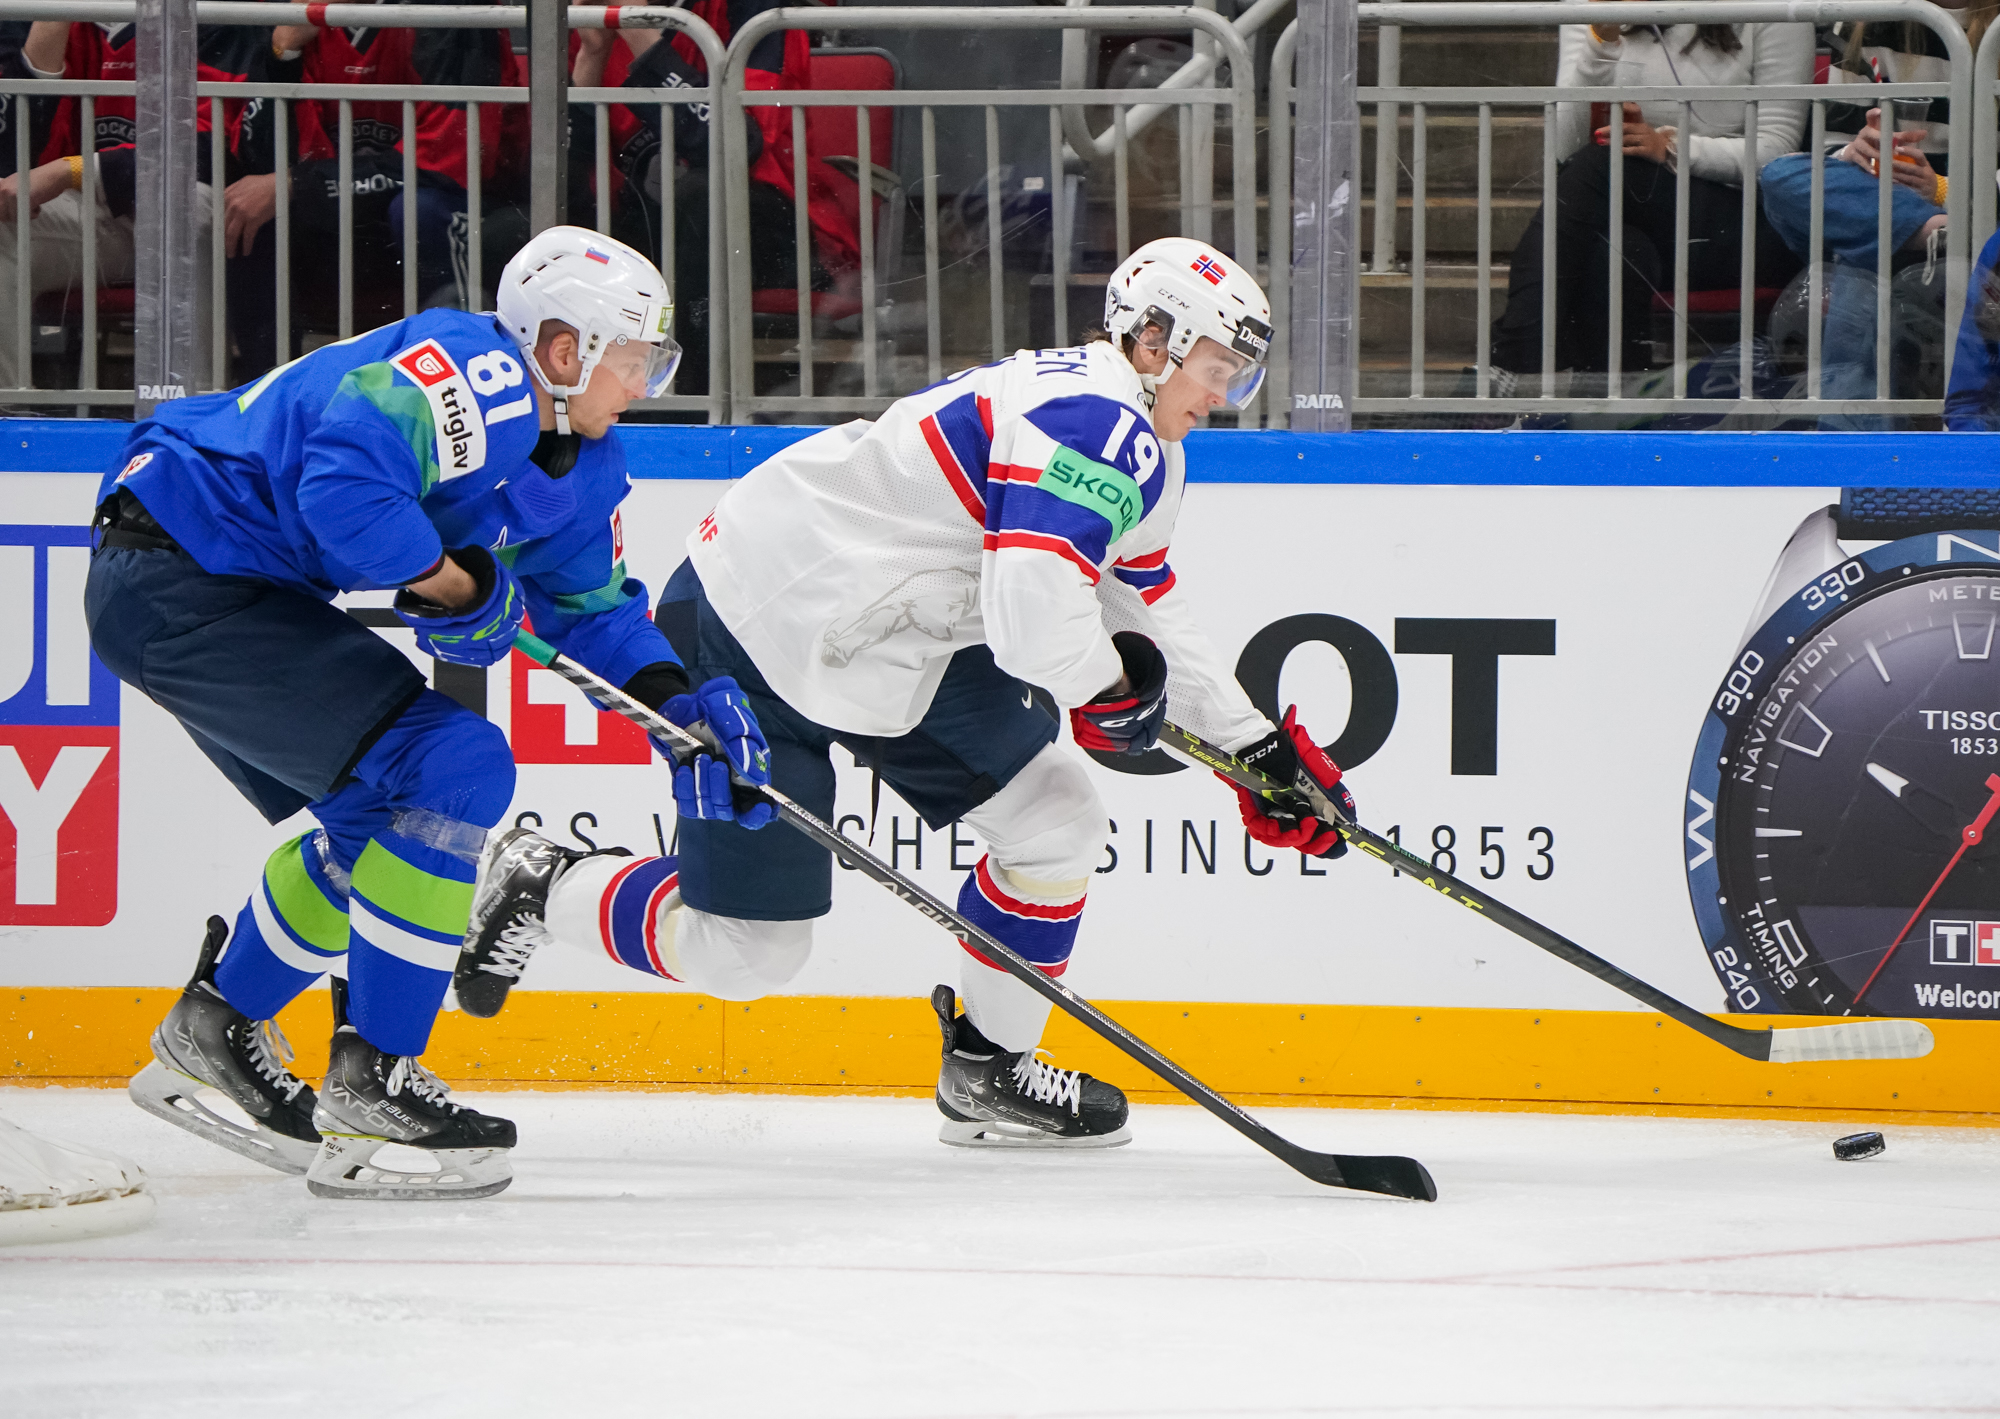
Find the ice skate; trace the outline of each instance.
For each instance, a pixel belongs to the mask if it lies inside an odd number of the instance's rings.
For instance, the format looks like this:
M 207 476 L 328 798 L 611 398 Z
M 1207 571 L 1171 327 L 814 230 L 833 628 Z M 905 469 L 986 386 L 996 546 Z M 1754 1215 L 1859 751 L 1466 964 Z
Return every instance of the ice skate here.
M 274 1021 L 252 1021 L 229 1005 L 212 983 L 215 966 L 229 929 L 222 917 L 210 916 L 195 975 L 151 1039 L 155 1060 L 128 1083 L 132 1101 L 149 1113 L 276 1170 L 295 1175 L 306 1173 L 321 1140 L 313 1125 L 314 1091 L 288 1071 L 293 1052 Z M 248 1128 L 200 1098 L 203 1088 L 214 1090 L 243 1110 L 251 1122 Z
M 323 1142 L 307 1173 L 308 1189 L 319 1197 L 379 1200 L 460 1200 L 490 1196 L 504 1190 L 513 1179 L 507 1153 L 516 1143 L 515 1124 L 449 1102 L 449 1089 L 413 1057 L 387 1055 L 364 1040 L 339 1010 L 341 1020 L 331 1044 L 328 1069 L 313 1118 Z M 378 1151 L 395 1143 L 430 1154 L 437 1167 L 426 1170 L 400 1168 L 374 1162 Z
M 595 854 L 566 848 L 523 827 L 496 836 L 486 852 L 463 951 L 454 972 L 454 989 L 461 1010 L 484 1019 L 497 1015 L 537 949 L 550 937 L 543 922 L 549 893 L 565 867 Z M 626 848 L 603 849 L 607 855 L 631 856 Z
M 939 985 L 931 996 L 943 1034 L 942 1061 L 936 1100 L 945 1118 L 939 1140 L 958 1147 L 1109 1148 L 1130 1142 L 1127 1101 L 1119 1089 L 1080 1071 L 1059 1069 L 1038 1059 L 1034 1052 L 1008 1053 L 984 1038 L 968 1016 L 955 1015 L 956 997 L 950 985 Z

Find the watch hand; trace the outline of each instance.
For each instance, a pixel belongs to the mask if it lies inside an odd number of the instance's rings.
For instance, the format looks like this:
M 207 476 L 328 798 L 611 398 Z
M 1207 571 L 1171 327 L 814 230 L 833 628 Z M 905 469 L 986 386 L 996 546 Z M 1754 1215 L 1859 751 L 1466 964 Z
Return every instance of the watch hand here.
M 1885 790 L 1897 799 L 1898 803 L 1921 827 L 1942 837 L 1956 836 L 1961 811 L 1944 797 L 1878 764 L 1871 762 L 1865 766 L 1867 774 Z
M 1996 813 L 2000 813 L 2000 774 L 1989 774 L 1985 785 L 1992 795 L 1972 823 L 1962 830 L 1958 848 L 1873 971 L 1854 996 L 1850 1011 L 1859 1005 L 1862 998 L 1880 975 L 1967 850 L 1981 842 Z
M 1909 780 L 1897 775 L 1877 764 L 1871 762 L 1866 765 L 1866 772 L 1880 784 L 1893 796 L 1900 797 L 1903 791 L 1909 784 Z

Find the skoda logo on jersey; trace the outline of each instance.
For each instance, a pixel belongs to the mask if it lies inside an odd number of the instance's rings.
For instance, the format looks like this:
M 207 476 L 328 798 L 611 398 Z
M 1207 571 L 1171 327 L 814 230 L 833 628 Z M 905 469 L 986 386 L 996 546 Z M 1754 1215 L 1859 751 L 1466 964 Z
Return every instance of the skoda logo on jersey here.
M 482 469 L 487 457 L 486 425 L 475 403 L 471 384 L 438 342 L 428 339 L 393 356 L 391 363 L 423 392 L 430 409 L 435 437 L 437 472 L 442 481 Z
M 13 609 L 16 635 L 0 634 L 0 926 L 100 926 L 112 921 L 117 909 L 119 789 L 119 683 L 92 653 L 83 613 L 83 590 L 91 554 L 86 526 L 0 526 L 0 603 Z

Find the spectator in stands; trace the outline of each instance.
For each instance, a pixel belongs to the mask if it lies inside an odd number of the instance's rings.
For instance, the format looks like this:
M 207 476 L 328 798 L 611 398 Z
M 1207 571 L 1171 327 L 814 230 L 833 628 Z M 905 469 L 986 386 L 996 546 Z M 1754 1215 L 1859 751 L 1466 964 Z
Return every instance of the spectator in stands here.
M 465 104 L 424 101 L 416 106 L 418 185 L 414 194 L 403 191 L 403 104 L 393 100 L 352 102 L 353 245 L 358 324 L 402 315 L 403 223 L 414 207 L 418 244 L 418 292 L 420 305 L 477 303 L 464 288 L 467 189 Z M 277 82 L 419 85 L 504 85 L 522 81 L 504 30 L 282 26 L 271 33 L 262 71 Z M 277 362 L 275 318 L 275 105 L 260 105 L 243 144 L 246 175 L 225 193 L 225 243 L 230 259 L 230 308 L 239 358 L 237 378 L 247 378 Z M 331 253 L 339 239 L 339 103 L 331 101 L 295 103 L 287 133 L 292 218 L 297 233 L 293 272 L 303 291 L 319 295 L 320 324 L 336 321 L 337 284 L 323 263 L 304 271 L 298 258 L 305 252 Z M 481 173 L 490 187 L 509 148 L 509 106 L 481 105 Z
M 609 122 L 615 196 L 613 234 L 644 252 L 661 251 L 665 184 L 672 183 L 674 234 L 672 286 L 676 300 L 676 336 L 685 350 L 675 392 L 694 395 L 708 391 L 710 298 L 709 225 L 712 178 L 708 165 L 711 104 L 674 104 L 672 144 L 664 141 L 658 104 L 613 107 Z M 791 184 L 776 185 L 763 159 L 770 114 L 782 123 L 786 138 L 785 173 L 790 174 L 789 119 L 785 109 L 751 109 L 745 115 L 745 137 L 750 168 L 748 237 L 752 286 L 756 289 L 796 287 L 796 227 Z M 572 84 L 579 87 L 680 88 L 706 86 L 707 75 L 656 30 L 572 30 Z M 594 217 L 595 121 L 589 105 L 572 107 L 570 171 L 571 219 L 588 224 Z M 785 33 L 771 35 L 750 58 L 751 87 L 793 87 L 758 65 L 784 62 Z M 814 260 L 815 290 L 831 285 L 824 263 Z M 836 254 L 847 249 L 836 241 L 828 243 Z M 756 10 L 735 17 L 741 24 Z
M 1740 277 L 1742 164 L 1747 143 L 1759 165 L 1797 148 L 1807 105 L 1793 102 L 1762 102 L 1755 135 L 1744 134 L 1741 104 L 1709 100 L 1692 103 L 1687 133 L 1679 131 L 1679 105 L 1666 102 L 1624 103 L 1623 154 L 1608 151 L 1609 124 L 1590 130 L 1585 103 L 1563 105 L 1558 142 L 1566 153 L 1553 196 L 1556 226 L 1555 369 L 1608 370 L 1610 173 L 1613 162 L 1624 164 L 1623 368 L 1631 372 L 1653 367 L 1648 318 L 1654 294 L 1674 289 L 1677 165 L 1689 163 L 1689 288 L 1738 287 Z M 1609 17 L 1561 28 L 1558 84 L 1582 89 L 1639 86 L 1805 84 L 1812 79 L 1813 30 L 1805 24 L 1621 25 Z M 1512 256 L 1506 309 L 1494 325 L 1492 352 L 1496 393 L 1510 393 L 1516 376 L 1541 371 L 1542 244 L 1550 209 L 1547 197 Z M 1758 285 L 1782 285 L 1797 268 L 1797 260 L 1761 220 L 1756 245 Z
M 1825 154 L 1794 154 L 1773 160 L 1761 174 L 1762 201 L 1770 221 L 1793 251 L 1806 260 L 1821 259 L 1810 250 L 1812 173 L 1816 164 L 1823 169 L 1824 245 L 1832 255 L 1822 347 L 1821 398 L 1876 398 L 1876 303 L 1878 178 L 1883 106 L 1831 105 L 1825 127 L 1838 137 Z M 1891 273 L 1922 267 L 1896 282 L 1941 304 L 1948 157 L 1946 100 L 1937 100 L 1920 123 L 1895 122 L 1891 231 Z M 1950 77 L 1949 57 L 1942 41 L 1927 27 L 1914 24 L 1856 24 L 1836 27 L 1834 43 L 1844 49 L 1841 61 L 1828 72 L 1829 84 L 1947 82 Z M 1960 20 L 1975 51 L 2000 6 L 1992 1 L 1963 9 L 1964 0 L 1940 0 Z M 1835 416 L 1821 420 L 1824 427 L 1846 429 L 1885 427 L 1880 416 Z
M 1958 335 L 1945 404 L 1946 429 L 1963 432 L 2000 432 L 2000 233 L 1996 233 L 1985 245 L 1970 276 L 1966 306 Z
M 82 134 L 80 101 L 67 96 L 56 104 L 41 162 L 26 175 L 31 200 L 30 286 L 34 295 L 73 289 L 84 276 L 82 250 L 85 221 L 95 224 L 97 243 L 97 278 L 101 285 L 128 284 L 134 276 L 135 99 L 105 96 L 95 99 L 94 134 Z M 42 79 L 131 81 L 135 72 L 136 25 L 106 24 L 41 21 L 32 24 L 20 56 L 29 75 Z M 196 232 L 196 308 L 207 309 L 210 264 L 206 256 L 211 226 L 211 105 L 197 105 L 197 196 L 191 216 Z M 16 359 L 15 322 L 27 314 L 16 309 L 17 249 L 12 236 L 0 241 L 0 387 L 20 387 L 26 375 Z M 198 34 L 198 78 L 205 81 L 240 81 L 246 74 L 246 29 L 204 25 Z M 95 214 L 85 214 L 80 195 L 87 141 L 99 160 Z M 14 222 L 20 174 L 0 178 L 0 223 Z M 210 323 L 196 321 L 196 369 L 204 376 L 209 372 Z M 232 143 L 244 106 L 234 101 L 224 108 Z
M 38 98 L 24 102 L 17 108 L 16 100 L 25 96 L 0 92 L 0 177 L 12 176 L 17 169 L 17 113 L 24 115 L 29 127 L 28 151 L 32 159 L 38 158 L 48 143 L 52 122 L 60 106 L 58 97 Z M 0 21 L 0 78 L 26 80 L 37 77 L 26 61 L 24 47 L 34 27 L 29 21 Z M 0 332 L 0 338 L 9 338 L 9 332 Z

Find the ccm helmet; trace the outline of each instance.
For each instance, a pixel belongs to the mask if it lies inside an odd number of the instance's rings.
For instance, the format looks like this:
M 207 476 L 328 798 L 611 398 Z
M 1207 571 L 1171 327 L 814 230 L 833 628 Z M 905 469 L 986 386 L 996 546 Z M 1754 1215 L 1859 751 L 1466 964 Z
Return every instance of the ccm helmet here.
M 506 265 L 499 284 L 497 313 L 524 354 L 529 369 L 554 397 L 558 433 L 570 434 L 566 399 L 580 393 L 608 349 L 631 342 L 649 345 L 642 397 L 656 397 L 666 390 L 682 355 L 670 332 L 674 307 L 665 278 L 645 255 L 617 240 L 577 226 L 554 226 L 533 237 Z M 577 331 L 581 371 L 574 385 L 555 386 L 534 356 L 541 327 L 546 320 L 558 320 Z
M 1106 290 L 1104 327 L 1114 338 L 1129 337 L 1148 348 L 1163 349 L 1175 365 L 1181 364 L 1198 339 L 1205 336 L 1242 361 L 1229 379 L 1224 398 L 1232 409 L 1247 406 L 1261 385 L 1272 333 L 1268 298 L 1250 273 L 1205 242 L 1184 238 L 1164 238 L 1147 243 L 1132 254 L 1112 276 Z

